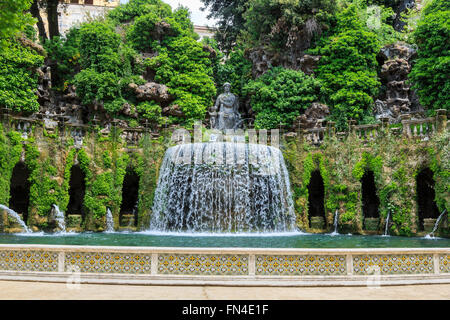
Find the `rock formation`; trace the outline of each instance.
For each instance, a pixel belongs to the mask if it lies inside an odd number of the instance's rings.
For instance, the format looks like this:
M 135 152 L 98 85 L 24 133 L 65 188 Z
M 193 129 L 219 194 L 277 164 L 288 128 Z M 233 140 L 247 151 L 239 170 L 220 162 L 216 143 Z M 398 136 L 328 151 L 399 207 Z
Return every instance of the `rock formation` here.
M 410 87 L 412 86 L 407 82 L 409 73 L 411 70 L 411 63 L 416 54 L 416 49 L 409 45 L 401 43 L 386 46 L 381 49 L 377 58 L 381 65 L 380 77 L 383 87 L 376 103 L 376 117 L 387 116 L 390 118 L 390 122 L 399 122 L 399 118 L 402 113 L 418 113 L 424 110 L 419 103 L 415 93 Z
M 152 100 L 163 103 L 167 103 L 173 100 L 173 96 L 169 94 L 167 86 L 153 82 L 148 82 L 143 85 L 139 86 L 133 83 L 129 84 L 130 89 L 134 90 L 136 94 L 137 99 L 141 101 L 152 101 Z
M 294 126 L 298 129 L 299 124 L 301 129 L 320 128 L 325 119 L 330 113 L 328 106 L 320 103 L 314 102 L 305 112 L 296 119 Z

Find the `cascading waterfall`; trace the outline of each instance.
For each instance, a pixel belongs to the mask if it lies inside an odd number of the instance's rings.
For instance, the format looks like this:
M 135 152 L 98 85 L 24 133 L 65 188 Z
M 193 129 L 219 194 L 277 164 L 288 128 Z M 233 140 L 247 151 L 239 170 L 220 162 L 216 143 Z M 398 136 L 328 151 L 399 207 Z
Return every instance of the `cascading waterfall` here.
M 388 236 L 389 234 L 388 235 L 388 230 L 390 215 L 390 211 L 388 211 L 388 213 L 385 223 L 385 229 L 384 236 Z
M 108 208 L 107 207 L 106 218 L 106 232 L 114 232 L 114 222 L 111 210 Z
M 430 237 L 434 236 L 434 234 L 437 230 L 437 229 L 442 218 L 446 213 L 446 209 L 439 215 L 438 219 L 437 219 L 435 224 L 431 233 L 430 233 L 425 237 Z
M 330 234 L 333 235 L 337 235 L 339 234 L 338 229 L 339 212 L 338 210 L 335 211 L 334 220 L 334 231 Z
M 265 145 L 223 142 L 184 144 L 169 148 L 166 152 L 161 169 L 152 209 L 153 213 L 150 223 L 150 230 L 161 231 L 194 232 L 278 232 L 297 231 L 295 224 L 295 216 L 288 174 L 281 151 L 277 148 Z
M 53 207 L 55 211 L 55 219 L 61 232 L 66 232 L 66 226 L 65 221 L 64 212 L 62 212 L 56 204 L 53 204 Z
M 27 227 L 25 223 L 15 211 L 5 206 L 0 204 L 0 208 L 1 210 L 5 210 L 8 214 L 16 220 L 27 233 L 31 233 L 31 230 Z

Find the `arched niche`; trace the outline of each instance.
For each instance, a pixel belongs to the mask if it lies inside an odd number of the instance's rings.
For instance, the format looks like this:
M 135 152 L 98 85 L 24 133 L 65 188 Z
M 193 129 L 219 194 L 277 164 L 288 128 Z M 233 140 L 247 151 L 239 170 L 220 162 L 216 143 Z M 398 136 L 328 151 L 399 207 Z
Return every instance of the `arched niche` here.
M 81 215 L 83 220 L 85 216 L 84 203 L 84 199 L 86 190 L 85 179 L 85 174 L 81 168 L 79 164 L 74 164 L 71 169 L 69 184 L 69 202 L 66 213 L 68 215 Z
M 119 219 L 122 225 L 126 226 L 130 224 L 136 227 L 138 218 L 137 206 L 138 202 L 139 183 L 140 179 L 138 174 L 131 168 L 127 168 L 127 170 L 124 179 L 122 191 L 122 201 L 120 211 L 120 215 Z M 133 221 L 130 220 L 131 216 Z
M 424 230 L 424 219 L 437 219 L 440 213 L 436 204 L 435 199 L 435 192 L 434 188 L 435 182 L 433 178 L 433 173 L 430 168 L 427 167 L 421 170 L 420 170 L 416 177 L 416 186 L 418 211 L 419 223 L 419 230 Z
M 326 225 L 325 213 L 324 198 L 325 197 L 324 190 L 324 182 L 319 170 L 316 170 L 311 173 L 311 177 L 308 186 L 308 211 L 310 226 L 312 228 L 320 228 L 320 223 L 323 229 Z M 321 224 L 319 221 L 323 221 Z
M 30 186 L 29 177 L 30 173 L 27 165 L 23 162 L 18 162 L 15 166 L 12 173 L 10 184 L 10 193 L 9 208 L 20 214 L 22 214 L 24 223 L 27 223 L 28 217 L 28 213 L 30 194 Z
M 380 202 L 379 198 L 377 194 L 377 188 L 376 188 L 374 172 L 370 170 L 366 170 L 361 180 L 362 196 L 362 206 L 363 214 L 364 218 L 379 218 L 379 208 Z

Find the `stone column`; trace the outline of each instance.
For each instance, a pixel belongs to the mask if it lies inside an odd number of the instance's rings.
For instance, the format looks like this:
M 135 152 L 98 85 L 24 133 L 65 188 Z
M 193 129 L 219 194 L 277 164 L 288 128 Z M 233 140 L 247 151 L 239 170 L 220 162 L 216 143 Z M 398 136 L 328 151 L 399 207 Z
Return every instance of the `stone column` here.
M 302 144 L 304 141 L 304 131 L 301 123 L 299 119 L 297 125 L 297 135 L 299 144 Z
M 404 136 L 409 138 L 413 136 L 412 135 L 409 123 L 406 122 L 410 120 L 410 115 L 408 114 L 403 114 L 399 117 L 401 118 L 401 122 L 403 127 L 403 134 Z
M 334 137 L 336 132 L 334 131 L 336 131 L 335 126 L 335 122 L 333 121 L 328 121 L 327 124 L 327 130 L 328 134 L 330 137 Z
M 351 119 L 349 120 L 348 121 L 348 126 L 349 136 L 351 135 L 355 135 L 356 133 L 355 126 L 356 128 L 356 120 Z
M 436 131 L 438 132 L 442 132 L 446 129 L 447 125 L 447 110 L 443 109 L 440 109 L 436 110 L 436 118 L 435 116 L 436 124 Z
M 383 134 L 387 135 L 389 131 L 389 118 L 385 117 L 381 117 L 383 118 L 380 118 L 381 124 L 381 130 Z

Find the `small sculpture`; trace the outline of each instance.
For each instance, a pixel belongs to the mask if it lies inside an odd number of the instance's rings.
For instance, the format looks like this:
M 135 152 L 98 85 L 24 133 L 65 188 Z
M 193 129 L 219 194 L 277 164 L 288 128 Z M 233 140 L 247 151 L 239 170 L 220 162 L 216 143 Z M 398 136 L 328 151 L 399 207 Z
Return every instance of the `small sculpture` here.
M 220 94 L 217 98 L 216 102 L 210 113 L 211 117 L 211 128 L 214 129 L 224 130 L 231 129 L 236 129 L 240 123 L 240 115 L 238 111 L 239 105 L 238 97 L 230 92 L 231 86 L 230 82 L 223 85 L 224 89 L 224 93 Z M 218 115 L 217 110 L 219 110 Z

